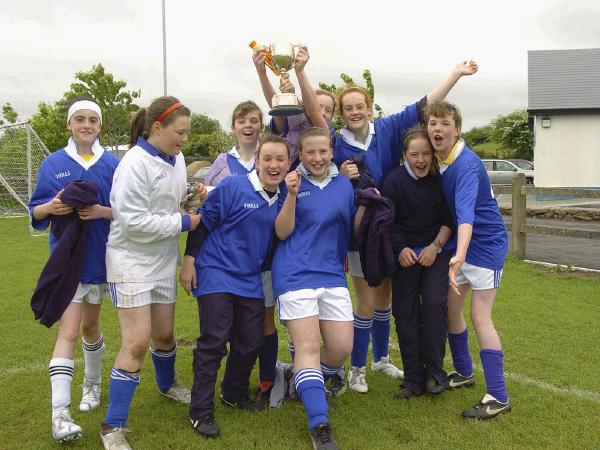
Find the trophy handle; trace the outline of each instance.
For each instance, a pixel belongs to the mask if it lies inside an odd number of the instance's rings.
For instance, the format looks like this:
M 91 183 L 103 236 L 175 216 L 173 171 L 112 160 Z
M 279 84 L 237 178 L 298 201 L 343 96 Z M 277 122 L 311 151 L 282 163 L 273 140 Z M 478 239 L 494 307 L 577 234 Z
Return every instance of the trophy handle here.
M 295 66 L 296 62 L 296 54 L 297 54 L 296 50 L 302 47 L 302 44 L 298 43 L 293 43 L 291 44 L 290 45 L 290 50 L 292 58 L 293 63 L 289 70 L 291 71 Z

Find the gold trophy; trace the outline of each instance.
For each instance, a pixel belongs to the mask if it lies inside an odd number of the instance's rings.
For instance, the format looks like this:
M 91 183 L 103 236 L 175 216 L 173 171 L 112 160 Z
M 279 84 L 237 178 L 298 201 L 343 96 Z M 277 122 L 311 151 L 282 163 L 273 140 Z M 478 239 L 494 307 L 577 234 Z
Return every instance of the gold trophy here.
M 295 64 L 296 50 L 302 47 L 298 44 L 286 44 L 272 43 L 269 48 L 269 52 L 271 56 L 271 62 L 275 69 L 279 72 L 279 76 L 283 77 L 287 77 L 290 70 L 292 70 Z M 272 109 L 268 112 L 272 116 L 287 116 L 301 114 L 304 110 L 299 104 L 298 97 L 293 93 L 277 93 L 272 99 Z

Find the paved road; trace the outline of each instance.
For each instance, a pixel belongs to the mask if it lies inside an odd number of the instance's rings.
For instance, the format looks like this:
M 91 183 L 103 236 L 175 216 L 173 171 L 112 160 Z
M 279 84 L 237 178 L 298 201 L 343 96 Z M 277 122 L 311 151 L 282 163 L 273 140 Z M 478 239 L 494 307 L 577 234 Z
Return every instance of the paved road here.
M 545 262 L 575 266 L 600 270 L 600 240 L 596 240 L 528 234 L 526 245 L 526 259 Z M 533 224 L 553 226 L 558 226 L 566 228 L 578 228 L 596 230 L 600 230 L 600 222 L 569 221 L 546 219 L 540 219 L 527 217 L 527 224 Z M 511 217 L 504 217 L 506 223 L 511 223 Z

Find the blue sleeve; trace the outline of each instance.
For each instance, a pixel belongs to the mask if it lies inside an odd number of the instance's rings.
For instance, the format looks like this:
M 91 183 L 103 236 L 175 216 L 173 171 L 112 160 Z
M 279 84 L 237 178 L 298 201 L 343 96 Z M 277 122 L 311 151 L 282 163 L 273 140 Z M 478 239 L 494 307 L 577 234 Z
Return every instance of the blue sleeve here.
M 282 208 L 284 203 L 287 196 L 287 187 L 284 182 L 282 182 L 279 187 L 280 188 L 280 192 L 277 201 L 277 212 L 281 211 Z
M 343 153 L 342 147 L 343 143 L 343 139 L 340 137 L 335 139 L 335 141 L 332 141 L 333 155 L 333 161 L 334 163 L 338 168 L 339 169 L 341 165 L 344 161 L 345 159 Z
M 469 166 L 467 166 L 457 177 L 455 196 L 456 221 L 458 226 L 463 223 L 472 224 L 474 223 L 475 207 L 479 186 L 479 181 L 476 170 Z
M 191 219 L 189 215 L 185 214 L 181 214 L 182 220 L 182 231 L 184 232 L 190 230 L 191 226 Z
M 32 227 L 37 230 L 45 230 L 49 225 L 50 221 L 50 217 L 40 220 L 33 219 L 33 209 L 37 206 L 51 201 L 62 188 L 59 182 L 52 176 L 47 159 L 45 159 L 41 165 L 38 174 L 38 182 L 29 203 L 29 208 Z
M 392 161 L 399 161 L 402 155 L 403 149 L 403 141 L 405 133 L 408 129 L 419 121 L 419 117 L 417 103 L 414 104 L 408 105 L 403 111 L 378 120 L 376 124 L 380 127 L 384 128 L 387 135 L 389 135 L 391 147 L 389 150 L 392 154 Z
M 211 192 L 206 201 L 199 211 L 201 217 L 201 221 L 209 232 L 218 225 L 226 217 L 233 195 L 232 177 L 226 178 Z

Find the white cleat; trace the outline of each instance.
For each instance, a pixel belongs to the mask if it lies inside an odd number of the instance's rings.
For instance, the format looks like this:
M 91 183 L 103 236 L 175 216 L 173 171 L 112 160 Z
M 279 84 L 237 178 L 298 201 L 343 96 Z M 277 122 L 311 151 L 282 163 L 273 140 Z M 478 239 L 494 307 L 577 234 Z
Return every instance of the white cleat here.
M 70 415 L 69 407 L 62 407 L 52 411 L 52 433 L 55 440 L 60 443 L 79 439 L 82 435 L 82 428 L 74 423 Z
M 368 393 L 368 385 L 365 378 L 366 372 L 366 367 L 358 367 L 352 366 L 348 374 L 348 385 L 349 389 L 359 393 Z
M 105 450 L 132 450 L 126 439 L 125 433 L 130 431 L 128 429 L 122 428 L 112 428 L 110 431 L 101 433 L 101 439 Z
M 388 355 L 387 357 L 383 357 L 377 362 L 373 362 L 371 365 L 371 371 L 376 372 L 382 373 L 394 379 L 398 379 L 400 380 L 404 379 L 404 372 L 392 364 Z
M 79 405 L 79 410 L 82 412 L 87 412 L 94 409 L 98 407 L 100 402 L 100 383 L 91 382 L 84 378 L 84 381 L 82 386 L 83 390 L 82 398 Z
M 176 379 L 171 387 L 165 392 L 158 391 L 163 395 L 177 402 L 187 404 L 191 404 L 191 394 L 190 390 L 186 388 L 182 385 Z

